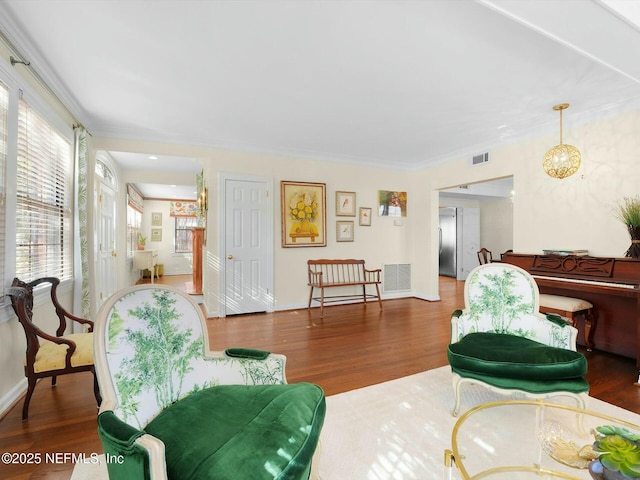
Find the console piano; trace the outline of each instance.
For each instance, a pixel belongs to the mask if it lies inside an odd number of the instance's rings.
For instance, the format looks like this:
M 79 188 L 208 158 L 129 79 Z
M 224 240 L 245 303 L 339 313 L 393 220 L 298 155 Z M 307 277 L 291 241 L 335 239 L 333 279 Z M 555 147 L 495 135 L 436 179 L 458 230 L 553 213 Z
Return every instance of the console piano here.
M 521 267 L 533 276 L 541 293 L 580 298 L 591 302 L 594 306 L 593 313 L 594 319 L 592 327 L 593 342 L 596 349 L 636 359 L 636 366 L 640 368 L 640 260 L 628 258 L 610 258 L 604 257 L 519 254 L 509 252 L 502 255 L 501 261 Z M 579 339 L 584 338 L 583 325 L 579 325 Z

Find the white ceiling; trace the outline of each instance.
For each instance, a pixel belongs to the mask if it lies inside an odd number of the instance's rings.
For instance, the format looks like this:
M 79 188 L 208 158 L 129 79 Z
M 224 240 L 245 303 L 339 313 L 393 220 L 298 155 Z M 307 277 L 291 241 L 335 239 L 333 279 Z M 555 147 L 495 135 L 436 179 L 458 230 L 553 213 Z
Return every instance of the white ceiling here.
M 98 0 L 3 0 L 0 4 L 0 28 L 93 135 L 211 146 L 413 170 L 534 135 L 558 132 L 558 116 L 551 106 L 567 101 L 572 107 L 564 114 L 565 138 L 570 143 L 571 126 L 640 106 L 640 2 L 624 0 L 496 0 L 492 1 L 410 0 L 253 0 L 231 1 L 197 0 L 134 1 Z
M 136 186 L 145 199 L 168 199 L 197 200 L 196 175 L 202 171 L 202 166 L 195 158 L 161 155 L 111 151 L 109 153 L 114 161 L 119 165 L 128 170 L 164 172 L 180 174 L 188 173 L 192 174 L 192 180 L 189 184 L 180 183 L 176 180 L 176 184 L 164 184 L 137 182 Z M 184 178 L 180 176 L 175 178 Z

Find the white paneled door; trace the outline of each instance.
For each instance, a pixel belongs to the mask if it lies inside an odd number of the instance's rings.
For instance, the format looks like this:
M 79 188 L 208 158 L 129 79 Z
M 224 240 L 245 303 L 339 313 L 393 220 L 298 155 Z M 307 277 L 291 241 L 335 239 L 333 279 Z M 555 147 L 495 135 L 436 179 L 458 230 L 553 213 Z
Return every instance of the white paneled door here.
M 269 311 L 273 311 L 273 213 L 271 193 L 271 180 L 249 177 L 229 177 L 223 179 L 224 187 L 224 243 L 223 247 L 224 277 L 224 314 L 229 315 Z
M 116 226 L 116 196 L 113 189 L 100 182 L 96 182 L 96 188 L 98 195 L 98 207 L 99 217 L 96 223 L 97 227 L 98 249 L 97 255 L 98 261 L 96 272 L 96 285 L 98 294 L 96 296 L 96 304 L 98 309 L 109 296 L 114 293 L 116 282 L 115 278 L 116 250 L 115 236 Z

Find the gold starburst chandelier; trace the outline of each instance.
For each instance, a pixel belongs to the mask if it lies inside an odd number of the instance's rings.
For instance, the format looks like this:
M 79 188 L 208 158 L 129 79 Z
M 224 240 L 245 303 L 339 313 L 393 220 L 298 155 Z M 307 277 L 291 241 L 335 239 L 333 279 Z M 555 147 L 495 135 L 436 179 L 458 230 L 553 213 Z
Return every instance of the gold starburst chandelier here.
M 581 164 L 581 155 L 577 148 L 571 145 L 563 144 L 562 139 L 562 111 L 570 106 L 567 102 L 559 105 L 554 106 L 552 110 L 559 111 L 560 115 L 560 143 L 549 150 L 545 153 L 543 161 L 543 168 L 548 175 L 552 177 L 562 179 L 574 174 L 579 168 Z

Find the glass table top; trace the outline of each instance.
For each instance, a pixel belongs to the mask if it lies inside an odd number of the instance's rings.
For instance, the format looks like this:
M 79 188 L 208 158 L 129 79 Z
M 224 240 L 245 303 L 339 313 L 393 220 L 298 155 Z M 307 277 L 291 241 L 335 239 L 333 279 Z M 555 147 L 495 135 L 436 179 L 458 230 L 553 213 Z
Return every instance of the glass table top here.
M 609 425 L 624 428 L 632 432 L 640 433 L 640 426 L 627 420 L 612 417 L 602 413 L 581 409 L 567 405 L 536 400 L 507 400 L 483 404 L 470 410 L 459 418 L 452 432 L 452 449 L 445 453 L 445 464 L 451 464 L 451 468 L 445 468 L 445 478 L 506 480 L 531 479 L 559 479 L 590 480 L 599 478 L 588 471 L 589 464 L 599 455 L 593 448 L 597 427 Z M 635 420 L 639 417 L 629 411 L 629 418 Z

